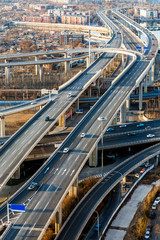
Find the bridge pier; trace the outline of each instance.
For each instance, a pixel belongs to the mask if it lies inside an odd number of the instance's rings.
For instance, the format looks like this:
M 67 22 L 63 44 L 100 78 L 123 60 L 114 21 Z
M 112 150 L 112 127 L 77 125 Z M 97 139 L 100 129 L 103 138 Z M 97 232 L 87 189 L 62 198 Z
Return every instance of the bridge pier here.
M 62 225 L 62 206 L 61 204 L 57 211 L 55 215 L 55 234 L 57 234 L 59 232 Z
M 151 68 L 151 82 L 153 85 L 154 81 L 154 76 L 155 68 L 155 64 L 153 64 Z
M 10 67 L 5 67 L 5 76 L 6 84 L 9 85 L 10 83 Z
M 88 96 L 91 97 L 92 95 L 92 89 L 90 85 L 88 88 Z
M 64 63 L 65 73 L 69 72 L 70 70 L 70 61 L 65 61 Z M 67 58 L 67 53 L 64 53 L 64 58 Z
M 100 80 L 98 78 L 96 81 L 96 86 L 98 90 L 98 96 L 100 96 Z
M 40 77 L 40 82 L 44 81 L 43 80 L 43 65 L 41 63 L 40 68 L 40 73 L 39 71 Z
M 126 101 L 126 110 L 129 111 L 130 107 L 130 95 Z
M 155 169 L 158 165 L 159 159 L 159 155 L 156 155 L 154 158 L 154 167 Z
M 87 57 L 86 60 L 86 68 L 90 67 L 89 66 L 89 57 Z
M 5 137 L 5 117 L 3 116 L 0 117 L 1 123 L 1 137 Z
M 152 74 L 150 69 L 149 74 L 149 86 L 152 86 Z
M 120 121 L 121 123 L 125 123 L 126 121 L 126 103 L 124 103 L 120 110 Z
M 124 69 L 124 54 L 122 54 L 122 58 L 121 62 L 122 60 L 122 66 L 121 64 L 122 68 L 122 72 Z
M 139 85 L 139 110 L 142 110 L 142 102 L 143 94 L 142 81 Z
M 98 147 L 96 147 L 93 151 L 89 158 L 89 166 L 92 167 L 96 167 L 98 164 Z
M 65 115 L 64 113 L 59 119 L 59 127 L 63 127 L 64 128 L 66 124 Z
M 79 98 L 78 98 L 75 103 L 75 108 L 78 109 L 79 109 Z
M 35 74 L 38 75 L 38 65 L 35 65 Z M 35 61 L 38 61 L 39 60 L 39 56 L 35 56 Z
M 17 170 L 15 172 L 12 177 L 12 179 L 20 179 L 20 165 Z
M 147 76 L 146 74 L 144 81 L 144 93 L 147 93 Z
M 70 188 L 69 192 L 69 196 L 73 196 L 77 197 L 78 195 L 78 178 L 76 178 L 76 179 Z

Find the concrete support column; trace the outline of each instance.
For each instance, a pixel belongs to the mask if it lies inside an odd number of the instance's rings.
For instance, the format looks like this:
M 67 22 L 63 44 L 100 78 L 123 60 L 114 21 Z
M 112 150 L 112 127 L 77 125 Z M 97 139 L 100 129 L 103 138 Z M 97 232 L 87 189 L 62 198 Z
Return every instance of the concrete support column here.
M 39 71 L 40 76 L 40 80 L 42 83 L 43 79 L 43 65 L 40 65 L 40 73 Z
M 93 151 L 89 158 L 89 166 L 92 167 L 96 167 L 98 164 L 98 147 L 96 147 Z
M 139 110 L 142 110 L 142 104 L 143 94 L 142 81 L 139 85 Z
M 144 93 L 147 93 L 147 84 L 148 86 L 147 81 L 147 75 L 144 80 Z
M 148 83 L 149 81 L 149 86 L 152 86 L 152 74 L 150 69 L 149 74 L 149 80 Z
M 70 70 L 70 62 L 65 61 L 64 66 L 65 64 L 65 73 L 69 72 Z
M 106 76 L 106 69 L 104 69 L 103 72 L 103 77 L 105 80 Z
M 35 74 L 38 75 L 38 67 L 40 66 L 36 65 L 35 66 Z M 35 56 L 35 61 L 38 61 L 39 60 L 39 56 Z
M 10 81 L 10 67 L 5 67 L 5 74 L 6 84 L 9 85 Z
M 91 97 L 92 95 L 92 89 L 90 85 L 88 88 L 88 96 Z
M 1 123 L 1 137 L 5 137 L 5 117 L 3 116 L 0 117 Z
M 61 204 L 57 211 L 55 215 L 55 234 L 57 234 L 59 232 L 62 225 L 62 207 Z
M 110 63 L 106 68 L 107 72 L 110 72 Z
M 130 106 L 130 95 L 126 101 L 126 110 L 128 110 L 129 112 Z
M 124 69 L 124 54 L 122 54 L 122 65 L 121 63 L 122 67 L 122 72 Z
M 78 109 L 79 109 L 79 98 L 78 98 L 75 103 L 75 108 Z
M 151 68 L 151 79 L 152 85 L 154 82 L 154 74 L 155 68 L 155 64 L 153 64 Z
M 77 197 L 78 195 L 78 179 L 77 177 L 73 184 L 70 188 L 69 192 L 69 196 L 73 196 Z
M 154 167 L 156 168 L 158 165 L 159 159 L 159 155 L 156 155 L 154 158 Z
M 97 79 L 96 84 L 98 91 L 98 96 L 100 96 L 100 84 L 99 79 Z
M 121 123 L 125 123 L 126 121 L 126 103 L 124 103 L 120 110 L 120 121 Z
M 18 167 L 18 168 L 14 174 L 13 173 L 12 179 L 20 179 L 20 167 Z
M 89 57 L 87 57 L 86 60 L 86 68 L 90 67 L 89 66 Z
M 65 114 L 63 114 L 59 119 L 59 127 L 65 127 L 66 122 L 65 118 Z

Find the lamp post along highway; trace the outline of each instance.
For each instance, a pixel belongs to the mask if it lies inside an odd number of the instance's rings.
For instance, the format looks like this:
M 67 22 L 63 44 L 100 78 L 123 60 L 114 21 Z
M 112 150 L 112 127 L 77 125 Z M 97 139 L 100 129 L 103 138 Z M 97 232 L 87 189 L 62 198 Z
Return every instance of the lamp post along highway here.
M 69 39 L 71 43 L 71 51 L 73 48 L 72 46 L 73 40 L 74 39 L 70 37 Z M 71 64 L 70 65 L 72 70 L 72 51 L 71 53 Z
M 89 13 L 89 67 L 90 65 L 90 33 L 91 35 L 90 26 L 90 10 Z
M 101 164 L 102 172 L 102 176 L 103 178 L 103 173 L 104 159 L 103 143 L 103 122 L 108 120 L 107 119 L 106 117 L 99 117 L 98 119 L 101 123 L 101 134 L 102 132 L 101 145 L 102 149 L 101 156 Z
M 97 211 L 93 209 L 91 211 L 96 213 L 97 215 L 97 226 L 98 230 L 97 232 L 98 236 L 98 240 L 99 238 L 99 215 L 98 211 Z

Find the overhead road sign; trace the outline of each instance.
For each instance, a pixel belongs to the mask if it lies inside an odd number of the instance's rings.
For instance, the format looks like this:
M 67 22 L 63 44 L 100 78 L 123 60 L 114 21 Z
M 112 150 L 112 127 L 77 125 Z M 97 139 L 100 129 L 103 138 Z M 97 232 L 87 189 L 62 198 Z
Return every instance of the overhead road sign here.
M 144 50 L 149 50 L 149 47 L 144 47 Z
M 23 204 L 10 204 L 10 207 L 11 211 L 21 212 L 25 212 L 25 205 Z
M 83 113 L 83 109 L 76 109 L 76 113 Z
M 141 50 L 143 48 L 139 46 L 136 46 L 137 51 L 138 50 Z

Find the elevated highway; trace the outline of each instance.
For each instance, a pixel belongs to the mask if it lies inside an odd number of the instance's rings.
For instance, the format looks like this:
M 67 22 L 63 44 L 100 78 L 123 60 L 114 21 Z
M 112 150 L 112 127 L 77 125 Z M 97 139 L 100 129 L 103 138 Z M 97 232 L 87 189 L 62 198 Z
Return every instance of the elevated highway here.
M 25 158 L 34 147 L 52 127 L 58 120 L 66 111 L 79 97 L 88 87 L 88 86 L 100 76 L 102 71 L 106 68 L 106 66 L 112 59 L 116 55 L 113 53 L 104 53 L 88 68 L 82 73 L 73 81 L 69 84 L 64 86 L 64 88 L 59 91 L 59 94 L 53 96 L 51 101 L 30 120 L 18 131 L 6 142 L 0 150 L 0 154 L 1 158 L 0 163 L 0 190 L 13 174 L 23 161 Z M 121 47 L 121 35 L 115 40 L 111 41 L 111 46 L 114 47 L 114 46 Z M 46 116 L 49 116 L 51 120 L 49 121 L 45 121 Z M 26 104 L 30 107 L 32 105 Z
M 42 236 L 51 219 L 55 214 L 62 201 L 69 190 L 70 186 L 73 184 L 88 158 L 96 146 L 107 127 L 109 126 L 119 110 L 137 84 L 142 81 L 147 72 L 146 68 L 150 68 L 152 64 L 152 57 L 150 60 L 142 59 L 138 56 L 129 71 L 127 71 L 117 79 L 109 89 L 99 100 L 74 130 L 70 134 L 57 151 L 53 154 L 45 165 L 41 169 L 38 174 L 34 177 L 34 181 L 38 182 L 40 185 L 39 189 L 32 200 L 27 206 L 27 211 L 21 215 L 10 229 L 6 237 L 7 240 L 12 239 L 41 239 Z M 135 168 L 137 163 L 136 160 L 131 163 L 125 165 L 125 170 L 121 174 L 125 174 L 133 168 Z M 98 119 L 99 117 L 103 117 L 107 118 L 102 127 Z M 114 176 L 114 181 L 113 185 L 120 180 L 120 176 L 118 174 Z M 69 148 L 69 152 L 65 154 L 63 153 L 63 149 L 67 147 Z M 82 132 L 86 133 L 86 137 L 80 138 Z M 110 179 L 108 184 L 111 185 Z M 26 189 L 22 190 L 26 193 Z M 121 172 L 121 169 L 117 170 Z M 48 202 L 45 202 L 47 198 Z M 84 224 L 78 226 L 85 225 Z

